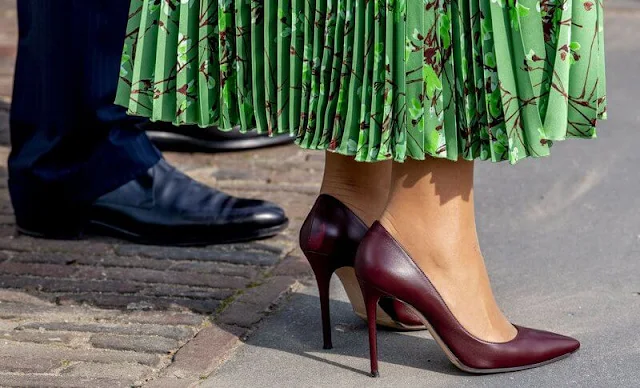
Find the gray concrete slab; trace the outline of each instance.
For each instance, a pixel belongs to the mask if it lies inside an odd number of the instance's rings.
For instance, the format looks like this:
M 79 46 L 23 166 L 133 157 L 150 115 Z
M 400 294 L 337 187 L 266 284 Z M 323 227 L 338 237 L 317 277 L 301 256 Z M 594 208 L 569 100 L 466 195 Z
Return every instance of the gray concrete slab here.
M 477 176 L 477 203 L 481 240 L 498 299 L 513 322 L 577 336 L 583 344 L 581 351 L 569 359 L 541 368 L 517 373 L 478 377 L 461 373 L 451 366 L 428 334 L 404 334 L 384 332 L 379 336 L 382 378 L 375 380 L 366 376 L 368 365 L 365 326 L 351 312 L 339 287 L 335 285 L 333 312 L 336 349 L 322 351 L 318 301 L 315 287 L 310 286 L 297 293 L 253 335 L 219 371 L 203 383 L 202 387 L 419 387 L 640 387 L 640 198 L 640 110 L 637 105 L 640 82 L 640 12 L 619 11 L 614 8 L 609 13 L 607 27 L 610 110 L 610 121 L 602 124 L 598 141 L 569 141 L 555 145 L 552 158 L 526 161 L 516 166 L 479 164 Z

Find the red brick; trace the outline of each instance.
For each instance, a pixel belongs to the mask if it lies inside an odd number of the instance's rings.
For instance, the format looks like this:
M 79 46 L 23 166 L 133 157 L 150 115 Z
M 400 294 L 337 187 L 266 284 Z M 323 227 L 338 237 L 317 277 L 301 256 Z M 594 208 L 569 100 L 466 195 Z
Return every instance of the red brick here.
M 64 376 L 73 376 L 77 378 L 106 379 L 113 379 L 131 381 L 142 381 L 153 373 L 153 369 L 147 366 L 136 364 L 129 364 L 121 363 L 111 364 L 91 363 L 82 362 L 75 363 L 59 373 Z M 87 386 L 88 388 L 93 387 Z
M 246 278 L 207 274 L 173 271 L 161 271 L 136 268 L 132 269 L 112 268 L 105 268 L 103 269 L 94 269 L 98 271 L 108 279 L 114 279 L 152 283 L 176 284 L 196 286 L 202 286 L 218 288 L 242 288 L 250 282 Z
M 285 258 L 281 263 L 279 263 L 272 273 L 275 275 L 284 275 L 301 277 L 312 276 L 312 271 L 307 259 L 302 256 L 302 252 L 300 255 L 290 255 Z
M 157 298 L 132 295 L 102 294 L 83 293 L 81 294 L 59 294 L 55 295 L 57 302 L 64 305 L 81 303 L 85 303 L 104 308 L 112 308 L 128 310 L 190 310 L 202 313 L 212 313 L 216 311 L 220 304 L 219 300 L 200 300 L 173 298 Z
M 27 342 L 42 344 L 70 344 L 74 339 L 78 339 L 78 336 L 73 334 L 54 332 L 43 332 L 45 333 L 30 331 L 17 331 L 0 331 L 0 341 Z
M 288 276 L 276 276 L 268 278 L 262 285 L 246 290 L 237 300 L 238 302 L 250 304 L 254 305 L 263 310 L 267 309 L 277 300 L 283 295 L 287 293 L 296 282 L 295 278 Z
M 133 312 L 124 314 L 119 314 L 115 321 L 129 323 L 154 324 L 174 325 L 195 326 L 200 326 L 205 318 L 201 315 L 185 313 L 165 312 L 142 311 Z
M 151 353 L 168 354 L 178 349 L 180 343 L 176 340 L 155 336 L 125 336 L 106 334 L 96 334 L 91 336 L 90 343 L 97 348 L 130 351 L 146 353 Z
M 163 337 L 182 341 L 187 340 L 193 337 L 194 331 L 189 328 L 164 325 L 138 324 L 119 325 L 117 324 L 91 324 L 60 322 L 48 322 L 44 323 L 38 322 L 21 325 L 16 328 L 18 330 L 39 330 L 62 331 L 77 332 L 100 333 L 105 333 L 123 335 L 142 335 Z
M 0 370 L 4 372 L 38 373 L 45 373 L 62 366 L 57 362 L 49 358 L 40 358 L 36 357 L 30 358 L 28 362 L 23 359 L 4 355 L 0 357 Z
M 95 280 L 81 280 L 29 277 L 21 277 L 5 275 L 0 275 L 0 283 L 1 287 L 28 290 L 35 290 L 41 292 L 99 292 L 128 293 L 134 293 L 144 289 L 143 285 L 126 282 Z
M 136 363 L 153 367 L 160 366 L 164 357 L 152 354 L 120 351 L 101 349 L 79 349 L 27 343 L 13 343 L 10 342 L 2 344 L 3 356 L 19 359 L 28 364 L 34 358 L 50 359 L 55 361 L 60 367 L 63 361 L 71 362 L 76 361 L 107 363 Z
M 264 308 L 251 304 L 239 302 L 234 302 L 228 307 L 216 318 L 216 322 L 222 323 L 222 324 L 239 326 L 245 328 L 250 328 L 261 320 L 265 314 Z
M 112 252 L 112 245 L 89 240 L 73 241 L 69 241 L 38 239 L 22 236 L 14 238 L 4 238 L 0 239 L 0 249 L 25 252 L 47 252 L 70 253 L 77 253 L 90 255 L 105 254 Z
M 0 381 L 8 386 L 25 387 L 52 388 L 85 388 L 89 387 L 94 388 L 130 388 L 135 381 L 129 380 L 123 380 L 107 378 L 106 379 L 90 378 L 81 378 L 74 376 L 31 375 L 18 375 L 0 374 Z
M 258 243 L 248 243 L 250 244 L 220 245 L 203 248 L 161 247 L 133 245 L 124 245 L 116 247 L 116 254 L 126 256 L 141 256 L 154 258 L 164 260 L 173 260 L 180 261 L 184 260 L 199 261 L 224 262 L 228 263 L 246 265 L 273 265 L 278 261 L 281 254 L 281 249 Z
M 10 262 L 0 263 L 0 274 L 21 275 L 26 275 L 46 277 L 70 277 L 77 272 L 77 269 L 71 266 L 65 266 L 49 264 L 34 264 Z
M 201 330 L 194 339 L 190 341 L 175 354 L 173 362 L 165 372 L 164 375 L 171 375 L 178 371 L 194 376 L 201 376 L 210 374 L 227 356 L 229 352 L 235 348 L 240 342 L 236 335 L 215 325 L 211 325 Z M 202 357 L 205 353 L 208 357 Z

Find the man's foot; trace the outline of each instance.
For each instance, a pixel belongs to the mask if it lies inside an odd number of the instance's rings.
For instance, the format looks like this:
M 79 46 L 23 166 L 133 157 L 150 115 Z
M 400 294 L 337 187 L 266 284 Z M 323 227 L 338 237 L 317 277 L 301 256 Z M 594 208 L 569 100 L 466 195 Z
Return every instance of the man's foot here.
M 285 134 L 271 137 L 254 132 L 242 133 L 237 129 L 225 132 L 219 130 L 215 127 L 205 128 L 201 128 L 197 126 L 175 126 L 170 123 L 165 123 L 157 122 L 155 123 L 148 123 L 143 126 L 150 138 L 161 150 L 182 151 L 194 152 L 192 151 L 215 152 L 234 151 L 254 149 L 289 144 L 293 142 L 295 138 Z
M 119 237 L 138 243 L 163 245 L 194 246 L 248 241 L 273 236 L 286 228 L 288 221 L 283 210 L 275 204 L 266 201 L 236 198 L 197 182 L 161 160 L 144 175 L 101 197 L 87 208 L 70 213 L 62 219 L 52 220 L 33 216 L 28 219 L 17 218 L 18 230 L 27 235 L 48 238 L 74 238 L 86 233 Z

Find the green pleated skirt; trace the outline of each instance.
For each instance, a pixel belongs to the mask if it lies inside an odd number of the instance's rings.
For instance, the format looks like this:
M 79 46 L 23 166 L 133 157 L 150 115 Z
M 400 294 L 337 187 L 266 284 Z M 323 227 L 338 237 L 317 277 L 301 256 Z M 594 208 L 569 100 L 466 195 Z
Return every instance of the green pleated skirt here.
M 301 147 L 337 152 L 364 161 L 438 158 L 516 162 L 524 158 L 548 155 L 553 142 L 572 137 L 595 138 L 597 120 L 607 117 L 603 28 L 603 3 L 597 0 L 132 0 L 116 104 L 126 106 L 130 114 L 181 125 L 217 126 L 222 130 L 236 127 L 271 134 L 290 133 Z

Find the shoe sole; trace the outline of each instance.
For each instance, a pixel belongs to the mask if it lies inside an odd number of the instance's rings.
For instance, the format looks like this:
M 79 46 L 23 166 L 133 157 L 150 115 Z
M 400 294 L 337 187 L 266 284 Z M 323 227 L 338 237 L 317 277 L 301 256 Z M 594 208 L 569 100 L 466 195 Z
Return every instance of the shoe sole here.
M 242 139 L 227 139 L 215 141 L 200 139 L 175 133 L 156 131 L 147 131 L 147 135 L 160 149 L 177 151 L 181 150 L 188 151 L 223 152 L 235 151 L 271 147 L 293 143 L 295 138 L 285 135 L 270 137 L 265 136 Z
M 284 223 L 267 228 L 259 229 L 239 237 L 214 239 L 204 241 L 176 241 L 158 240 L 146 238 L 139 234 L 107 223 L 96 221 L 90 221 L 85 231 L 76 235 L 64 236 L 53 236 L 25 229 L 18 226 L 16 230 L 21 234 L 37 238 L 61 240 L 79 240 L 91 235 L 112 237 L 122 239 L 131 242 L 144 245 L 187 247 L 200 247 L 213 245 L 239 243 L 265 239 L 277 235 L 288 227 L 289 222 L 287 219 Z

